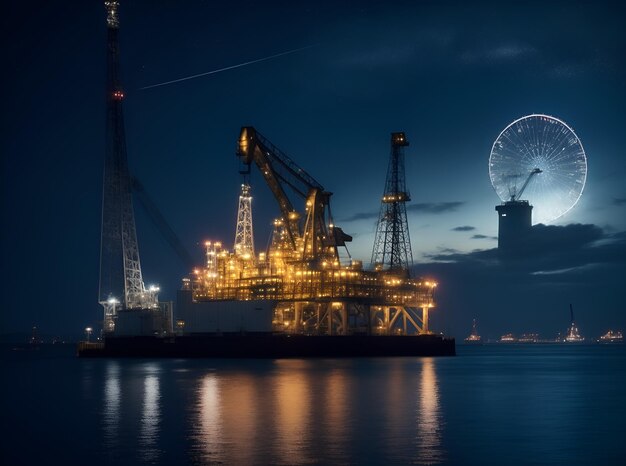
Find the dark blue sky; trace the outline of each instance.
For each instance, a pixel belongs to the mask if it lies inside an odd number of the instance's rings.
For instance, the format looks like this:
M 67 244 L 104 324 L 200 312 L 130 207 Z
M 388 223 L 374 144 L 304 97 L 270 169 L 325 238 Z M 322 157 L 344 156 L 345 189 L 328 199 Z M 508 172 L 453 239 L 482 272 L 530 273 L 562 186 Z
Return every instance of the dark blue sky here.
M 122 77 L 126 93 L 125 112 L 130 165 L 189 249 L 201 260 L 200 244 L 207 238 L 233 242 L 239 179 L 234 149 L 240 126 L 253 125 L 334 193 L 333 210 L 338 224 L 355 237 L 350 253 L 369 262 L 380 196 L 383 189 L 391 131 L 405 130 L 412 145 L 407 149 L 406 180 L 414 201 L 408 211 L 414 255 L 419 271 L 440 280 L 440 305 L 433 318 L 440 329 L 461 337 L 469 331 L 472 317 L 478 317 L 484 334 L 495 338 L 506 331 L 538 331 L 550 337 L 568 325 L 568 304 L 572 301 L 583 333 L 593 337 L 611 327 L 626 328 L 624 279 L 618 274 L 626 273 L 626 159 L 622 145 L 626 119 L 625 10 L 618 2 L 322 2 L 184 2 L 121 1 Z M 2 147 L 2 332 L 23 331 L 36 324 L 46 333 L 72 334 L 102 318 L 97 299 L 102 164 L 104 152 L 105 13 L 101 2 L 12 2 L 3 16 L 6 79 Z M 494 208 L 499 201 L 490 184 L 487 167 L 492 142 L 510 121 L 534 112 L 557 116 L 575 129 L 587 153 L 589 170 L 586 188 L 578 205 L 551 227 L 537 230 L 537 248 L 514 265 L 502 265 L 493 259 L 498 220 Z M 186 270 L 136 204 L 141 257 L 146 283 L 160 283 L 163 297 L 172 299 Z M 256 247 L 267 245 L 270 221 L 279 211 L 259 176 L 253 176 Z M 211 76 L 142 91 L 140 87 L 229 66 L 309 45 L 307 50 Z

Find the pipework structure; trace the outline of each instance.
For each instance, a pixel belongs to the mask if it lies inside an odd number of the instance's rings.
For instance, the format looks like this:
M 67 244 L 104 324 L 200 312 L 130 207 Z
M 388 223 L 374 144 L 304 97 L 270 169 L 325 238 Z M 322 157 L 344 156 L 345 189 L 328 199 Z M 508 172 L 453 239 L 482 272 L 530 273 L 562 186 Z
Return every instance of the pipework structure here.
M 394 240 L 409 238 L 405 219 L 403 235 L 389 236 L 388 245 L 397 257 L 393 269 L 364 270 L 361 261 L 350 258 L 349 263 L 343 263 L 338 251 L 353 239 L 334 223 L 330 206 L 331 193 L 253 127 L 243 127 L 240 134 L 237 155 L 246 168 L 242 173 L 248 174 L 253 166 L 257 167 L 275 197 L 280 213 L 276 219 L 269 248 L 250 259 L 238 251 L 254 249 L 238 241 L 240 227 L 244 228 L 249 219 L 251 232 L 251 215 L 239 215 L 234 251 L 229 251 L 218 242 L 206 242 L 206 265 L 183 279 L 183 293 L 187 293 L 191 307 L 195 304 L 208 310 L 214 303 L 217 314 L 226 301 L 240 302 L 242 308 L 248 302 L 271 302 L 273 306 L 272 328 L 273 332 L 318 335 L 341 335 L 362 334 L 377 335 L 430 333 L 428 325 L 428 312 L 434 305 L 434 291 L 437 285 L 433 280 L 409 278 L 407 270 L 399 268 L 408 263 L 406 257 L 410 257 L 410 246 L 390 244 Z M 400 179 L 399 151 L 395 150 L 393 194 L 398 197 L 405 184 Z M 249 190 L 242 210 L 251 213 Z M 397 149 L 403 147 L 404 141 L 396 138 Z M 393 208 L 400 210 L 399 200 Z M 297 199 L 304 204 L 298 208 Z M 240 196 L 240 214 L 243 200 Z
M 404 150 L 409 144 L 404 132 L 393 132 L 391 136 L 391 149 L 384 191 L 382 196 L 381 205 L 372 254 L 371 263 L 375 270 L 385 270 L 397 273 L 409 273 L 409 269 L 413 263 L 412 252 L 406 210 L 406 202 L 410 201 L 410 193 L 406 190 L 404 155 Z
M 107 14 L 107 74 L 106 97 L 106 140 L 103 187 L 99 296 L 99 303 L 104 307 L 103 331 L 108 334 L 115 329 L 115 318 L 120 310 L 158 308 L 157 288 L 146 289 L 142 276 L 131 191 L 132 185 L 128 166 L 126 142 L 123 114 L 124 92 L 120 82 L 119 19 L 118 12 L 119 2 L 115 0 L 108 0 L 104 2 Z

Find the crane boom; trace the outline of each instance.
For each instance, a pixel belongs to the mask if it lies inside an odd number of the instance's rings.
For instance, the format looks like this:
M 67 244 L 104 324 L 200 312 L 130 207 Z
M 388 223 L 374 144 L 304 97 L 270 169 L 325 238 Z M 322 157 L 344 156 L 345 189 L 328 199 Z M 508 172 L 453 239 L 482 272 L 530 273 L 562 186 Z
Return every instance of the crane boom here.
M 257 165 L 278 203 L 292 247 L 296 249 L 296 243 L 299 237 L 297 223 L 299 216 L 280 182 L 286 178 L 279 173 L 279 167 L 285 165 L 290 166 L 291 164 L 282 162 L 289 160 L 286 156 L 280 157 L 276 155 L 279 151 L 272 145 L 266 143 L 266 139 L 259 135 L 253 127 L 242 127 L 238 144 L 237 155 L 247 168 L 241 173 L 250 173 L 250 167 L 253 161 Z M 302 191 L 292 182 L 286 182 L 297 194 L 303 195 Z M 298 172 L 292 169 L 287 172 Z
M 531 179 L 534 175 L 542 173 L 542 170 L 538 168 L 534 168 L 530 173 L 519 192 L 515 195 L 516 194 L 513 195 L 511 200 L 519 200 L 522 194 L 528 185 Z
M 240 173 L 249 174 L 252 163 L 256 164 L 278 203 L 287 235 L 292 248 L 302 260 L 310 260 L 329 259 L 334 262 L 338 259 L 337 246 L 345 246 L 345 241 L 350 241 L 351 237 L 333 224 L 330 212 L 330 197 L 332 193 L 325 191 L 322 185 L 254 128 L 250 127 L 242 127 L 237 150 L 237 156 L 246 168 Z M 301 215 L 294 207 L 285 190 L 288 187 L 305 201 L 305 220 L 303 230 L 301 226 Z

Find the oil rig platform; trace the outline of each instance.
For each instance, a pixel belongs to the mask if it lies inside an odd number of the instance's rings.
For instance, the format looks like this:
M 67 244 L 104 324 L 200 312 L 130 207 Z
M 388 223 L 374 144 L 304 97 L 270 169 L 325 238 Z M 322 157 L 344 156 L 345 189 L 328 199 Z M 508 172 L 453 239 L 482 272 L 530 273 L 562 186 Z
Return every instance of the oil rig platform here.
M 179 295 L 179 326 L 187 327 L 187 320 L 197 321 L 187 314 L 184 302 L 197 304 L 230 301 L 274 301 L 271 332 L 313 335 L 395 335 L 428 334 L 428 311 L 435 306 L 434 291 L 437 285 L 434 281 L 409 278 L 410 247 L 404 204 L 409 197 L 403 187 L 397 185 L 401 149 L 407 144 L 404 133 L 393 133 L 390 174 L 396 181 L 388 182 L 384 193 L 373 258 L 373 270 L 364 270 L 362 262 L 350 258 L 346 245 L 352 238 L 333 222 L 330 205 L 331 194 L 290 158 L 252 127 L 243 127 L 240 134 L 237 154 L 245 168 L 242 173 L 249 176 L 252 165 L 256 165 L 275 197 L 282 215 L 273 222 L 273 232 L 268 251 L 255 254 L 254 250 L 250 185 L 242 183 L 234 247 L 232 251 L 225 250 L 220 242 L 206 242 L 206 265 L 183 280 L 183 289 Z M 303 209 L 297 210 L 286 193 L 288 189 L 303 200 Z M 216 327 L 199 329 L 204 332 L 224 330 Z M 340 257 L 340 248 L 345 248 L 344 259 Z
M 241 188 L 233 249 L 229 250 L 220 241 L 206 241 L 205 247 L 206 262 L 184 278 L 177 297 L 175 318 L 170 308 L 157 300 L 157 288 L 145 288 L 142 279 L 131 197 L 133 182 L 128 172 L 121 105 L 123 96 L 118 77 L 118 1 L 106 1 L 109 36 L 109 74 L 107 134 L 108 138 L 104 182 L 100 303 L 104 306 L 104 344 L 80 346 L 80 356 L 270 357 L 454 355 L 455 342 L 429 330 L 429 313 L 435 306 L 434 294 L 438 283 L 431 279 L 411 277 L 412 254 L 406 210 L 410 195 L 406 188 L 404 169 L 404 150 L 409 144 L 403 132 L 391 133 L 391 150 L 370 266 L 367 270 L 362 262 L 351 257 L 346 244 L 353 239 L 334 223 L 330 203 L 332 194 L 293 160 L 253 127 L 243 127 L 238 138 L 236 154 L 240 162 Z M 257 168 L 275 198 L 280 214 L 274 221 L 270 244 L 267 250 L 257 253 L 254 244 L 250 177 L 253 167 Z

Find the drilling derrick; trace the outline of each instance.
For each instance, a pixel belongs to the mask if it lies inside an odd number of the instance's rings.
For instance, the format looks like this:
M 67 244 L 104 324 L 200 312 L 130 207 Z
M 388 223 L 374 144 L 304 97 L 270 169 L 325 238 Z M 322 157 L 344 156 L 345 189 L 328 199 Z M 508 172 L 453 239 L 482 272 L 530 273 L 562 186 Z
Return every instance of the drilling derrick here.
M 255 256 L 253 232 L 252 213 L 252 198 L 250 194 L 251 189 L 248 183 L 241 184 L 241 193 L 239 197 L 239 201 L 234 248 L 235 255 L 239 258 L 245 260 L 253 260 Z
M 146 291 L 142 276 L 131 193 L 131 180 L 128 165 L 122 103 L 124 96 L 119 77 L 119 32 L 118 1 L 113 0 L 104 2 L 107 13 L 107 76 L 106 99 L 106 142 L 103 186 L 99 302 L 104 306 L 104 317 L 103 328 L 105 333 L 112 332 L 115 326 L 115 317 L 121 309 L 154 308 L 158 306 L 156 292 L 156 287 Z
M 406 211 L 406 202 L 410 201 L 410 195 L 406 189 L 404 161 L 404 147 L 410 145 L 403 132 L 391 133 L 391 151 L 386 180 L 371 260 L 372 264 L 376 270 L 386 270 L 392 272 L 408 273 L 413 260 Z

